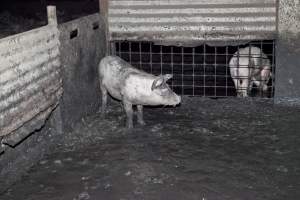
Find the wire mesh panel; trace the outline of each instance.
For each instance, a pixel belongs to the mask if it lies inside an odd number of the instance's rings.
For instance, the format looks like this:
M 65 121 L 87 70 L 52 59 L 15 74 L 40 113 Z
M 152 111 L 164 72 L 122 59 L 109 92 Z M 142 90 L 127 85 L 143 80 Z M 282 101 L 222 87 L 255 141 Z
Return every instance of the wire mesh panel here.
M 249 75 L 245 77 L 244 75 L 232 77 L 229 64 L 233 60 L 239 61 L 245 57 L 252 58 L 254 57 L 260 60 L 264 54 L 270 62 L 270 72 L 274 72 L 275 64 L 275 43 L 272 39 L 267 41 L 257 41 L 246 44 L 248 45 L 232 46 L 213 46 L 203 45 L 195 47 L 188 47 L 168 46 L 156 45 L 151 42 L 142 41 L 138 42 L 118 41 L 113 42 L 114 53 L 118 56 L 130 63 L 135 67 L 155 75 L 164 74 L 173 74 L 173 79 L 169 80 L 169 84 L 176 93 L 182 95 L 195 96 L 218 97 L 236 96 L 238 90 L 246 90 L 250 96 L 257 96 L 261 95 L 258 89 L 258 83 L 262 81 L 259 76 L 249 69 L 253 66 L 250 58 L 248 63 L 244 64 L 237 62 L 237 66 L 230 68 L 238 68 L 240 71 L 245 69 L 248 70 Z M 271 77 L 267 84 L 267 97 L 273 97 L 274 79 Z M 238 53 L 243 49 L 248 47 L 252 49 L 258 48 L 262 50 L 259 54 L 249 51 L 254 55 Z M 233 78 L 244 79 L 250 80 L 247 87 L 241 87 L 239 79 L 237 85 L 234 83 Z M 255 75 L 256 84 L 250 78 Z M 256 67 L 261 67 L 262 62 L 258 62 Z M 274 78 L 274 73 L 272 73 Z

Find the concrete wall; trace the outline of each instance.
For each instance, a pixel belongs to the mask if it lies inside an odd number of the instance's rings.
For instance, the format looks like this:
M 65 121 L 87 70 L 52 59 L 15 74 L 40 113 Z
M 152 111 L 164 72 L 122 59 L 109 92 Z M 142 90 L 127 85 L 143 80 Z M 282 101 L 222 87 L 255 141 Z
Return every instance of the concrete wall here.
M 276 52 L 276 76 L 275 85 L 276 83 L 275 92 L 275 102 L 279 103 L 283 103 L 294 104 L 300 105 L 300 0 L 279 0 L 278 25 L 278 36 Z
M 76 20 L 65 23 L 59 26 L 61 46 L 61 56 L 64 92 L 61 104 L 62 111 L 63 127 L 64 131 L 72 131 L 73 125 L 84 117 L 98 111 L 100 102 L 100 92 L 97 71 L 98 63 L 105 54 L 106 45 L 105 40 L 105 32 L 103 22 L 98 14 L 87 16 Z

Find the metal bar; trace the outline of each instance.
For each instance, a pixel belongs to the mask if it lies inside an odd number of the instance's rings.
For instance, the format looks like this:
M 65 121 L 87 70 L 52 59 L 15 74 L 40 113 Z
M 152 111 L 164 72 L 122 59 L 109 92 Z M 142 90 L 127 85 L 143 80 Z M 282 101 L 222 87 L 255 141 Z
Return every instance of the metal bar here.
M 217 80 L 216 79 L 217 71 L 216 73 L 217 69 L 216 71 L 217 56 L 217 48 L 215 45 L 214 50 L 215 48 L 214 62 L 214 68 L 215 72 L 214 77 L 214 86 L 218 85 L 217 84 Z M 215 86 L 214 94 L 215 92 L 215 96 L 217 96 L 217 91 Z
M 271 85 L 271 97 L 274 97 L 275 93 L 274 95 L 275 91 L 275 77 L 276 65 L 275 61 L 276 61 L 275 57 L 276 53 L 276 41 L 273 40 L 272 51 L 272 65 L 271 67 L 272 73 L 271 82 L 272 80 Z
M 195 94 L 195 47 L 193 47 L 192 50 L 192 59 L 193 73 L 193 97 Z
M 142 50 L 142 46 L 140 41 L 139 44 L 139 66 L 141 70 L 142 68 L 142 52 L 141 54 Z
M 226 67 L 225 72 L 226 73 L 225 76 L 226 77 L 225 80 L 226 89 L 225 92 L 225 96 L 228 96 L 228 78 L 227 80 L 228 74 L 228 70 L 227 69 L 229 68 L 228 57 L 228 46 L 226 46 L 226 51 L 225 55 L 226 53 L 225 60 L 226 60 L 225 63 L 226 63 L 225 66 Z
M 206 80 L 206 46 L 204 43 L 203 48 L 203 65 L 204 69 L 203 67 L 204 72 L 203 85 L 204 91 L 203 95 L 204 94 L 205 97 L 206 95 L 206 91 L 205 86 L 206 88 L 206 82 L 205 84 Z
M 174 66 L 173 57 L 174 55 L 173 50 L 173 46 L 171 46 L 171 69 L 173 77 L 174 77 Z M 174 81 L 172 81 L 172 89 L 174 89 Z
M 181 65 L 182 69 L 181 67 L 182 75 L 181 79 L 182 85 L 181 92 L 183 96 L 184 94 L 184 85 L 183 87 L 184 83 L 184 58 L 183 51 L 183 47 L 181 47 L 181 54 L 182 52 L 181 56 L 182 60 L 180 61 L 182 61 Z
M 163 63 L 162 56 L 162 45 L 160 45 L 160 74 L 164 73 L 163 72 L 163 68 L 162 70 L 163 66 L 162 61 Z
M 239 78 L 240 77 L 239 72 L 240 65 L 239 58 L 240 54 L 239 51 L 239 47 L 238 45 L 237 56 L 236 54 L 237 58 L 237 66 L 235 67 L 239 68 L 237 70 L 237 77 Z M 235 89 L 239 88 L 239 83 L 240 85 L 239 80 L 238 78 L 237 84 L 237 88 Z
M 152 74 L 153 72 L 153 67 L 152 58 L 153 60 L 152 53 L 152 47 L 153 43 L 150 43 L 150 65 L 151 69 L 150 70 Z
M 119 55 L 121 58 L 121 42 L 118 42 L 119 46 Z
M 261 70 L 263 66 L 262 65 L 263 63 L 262 62 L 264 58 L 263 57 L 263 43 L 261 40 L 260 45 L 260 68 Z M 262 89 L 263 80 L 258 80 L 260 81 L 260 85 L 259 89 L 260 97 L 263 97 L 264 93 L 263 95 L 263 89 L 262 91 L 263 87 Z M 261 75 L 260 78 L 261 79 L 262 79 Z
M 129 47 L 129 53 L 128 51 L 129 55 L 129 63 L 132 64 L 132 60 L 131 55 L 132 57 L 132 53 L 131 48 L 132 50 L 131 45 L 133 43 L 129 42 L 128 41 Z

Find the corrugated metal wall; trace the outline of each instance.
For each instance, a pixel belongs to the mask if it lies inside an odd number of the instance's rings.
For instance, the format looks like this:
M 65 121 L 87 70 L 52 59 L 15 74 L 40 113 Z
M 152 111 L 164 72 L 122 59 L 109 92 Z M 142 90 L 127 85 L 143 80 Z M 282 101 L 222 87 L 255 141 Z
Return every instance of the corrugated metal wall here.
M 108 18 L 109 24 L 110 40 L 143 40 L 152 41 L 160 43 L 183 44 L 195 46 L 204 41 L 228 41 L 251 40 L 274 39 L 276 32 L 276 19 L 277 5 L 276 0 L 109 0 Z
M 57 104 L 59 99 L 62 94 L 62 81 L 60 71 L 61 66 L 59 56 L 59 33 L 56 25 L 51 24 L 46 26 L 23 33 L 8 37 L 0 40 L 0 137 L 13 132 L 28 122 L 34 127 L 34 121 L 39 122 L 46 119 Z M 29 133 L 35 130 L 26 130 Z

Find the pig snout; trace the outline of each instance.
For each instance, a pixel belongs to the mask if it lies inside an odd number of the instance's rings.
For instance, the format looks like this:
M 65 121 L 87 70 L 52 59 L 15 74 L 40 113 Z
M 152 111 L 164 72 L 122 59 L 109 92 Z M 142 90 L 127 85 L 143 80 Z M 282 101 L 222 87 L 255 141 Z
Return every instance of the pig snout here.
M 174 93 L 173 94 L 172 99 L 170 100 L 168 105 L 176 107 L 175 106 L 181 103 L 181 97 Z
M 181 97 L 177 95 L 176 94 L 177 98 L 176 96 L 176 101 L 174 105 L 174 106 L 181 103 Z
M 237 96 L 240 97 L 248 97 L 248 91 L 246 90 L 237 90 Z

